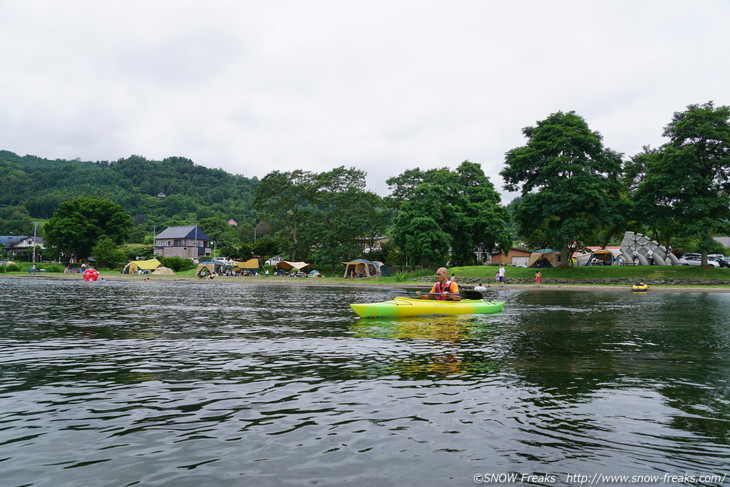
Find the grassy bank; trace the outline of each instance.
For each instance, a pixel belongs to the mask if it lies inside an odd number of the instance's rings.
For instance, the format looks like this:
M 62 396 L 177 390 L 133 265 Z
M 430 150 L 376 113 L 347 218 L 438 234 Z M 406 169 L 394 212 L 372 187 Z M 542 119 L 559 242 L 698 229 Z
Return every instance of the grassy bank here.
M 605 279 L 652 280 L 730 280 L 730 269 L 722 268 L 703 268 L 691 266 L 592 266 L 590 267 L 573 267 L 565 269 L 552 268 L 538 269 L 511 267 L 506 267 L 506 279 L 515 278 L 533 279 L 536 270 L 540 270 L 543 279 L 599 280 Z M 494 266 L 474 266 L 470 267 L 456 267 L 448 270 L 459 278 L 493 280 L 498 268 Z
M 679 286 L 707 286 L 730 287 L 730 269 L 681 266 L 597 266 L 560 269 L 555 268 L 541 269 L 544 284 L 583 284 L 598 285 L 611 284 L 620 285 L 642 281 L 656 285 Z M 425 270 L 385 278 L 373 279 L 345 279 L 341 277 L 305 278 L 246 277 L 238 278 L 223 277 L 219 279 L 234 281 L 240 279 L 250 282 L 276 282 L 342 285 L 373 285 L 402 286 L 427 285 L 435 280 L 435 269 L 431 271 Z M 460 284 L 467 286 L 474 285 L 479 282 L 492 283 L 499 267 L 491 266 L 450 267 L 449 272 L 456 275 Z M 533 284 L 535 269 L 511 267 L 506 267 L 506 284 Z M 174 276 L 156 276 L 152 274 L 145 276 L 157 280 L 173 279 L 178 280 L 197 280 L 193 270 L 176 273 Z M 144 276 L 130 275 L 122 275 L 119 270 L 102 269 L 99 274 L 108 279 L 142 279 Z M 37 275 L 50 277 L 57 276 L 71 277 L 80 275 L 70 275 L 59 272 L 44 272 Z M 27 270 L 31 265 L 24 265 L 20 272 L 12 272 L 0 275 L 28 275 Z
M 561 269 L 553 268 L 539 269 L 542 275 L 542 282 L 546 285 L 554 284 L 617 285 L 633 284 L 642 281 L 655 285 L 672 286 L 730 287 L 730 269 L 704 268 L 685 266 L 596 266 Z M 467 287 L 480 283 L 494 283 L 498 267 L 494 266 L 472 266 L 449 268 L 449 274 L 455 274 L 460 284 Z M 434 271 L 420 271 L 387 278 L 368 280 L 373 283 L 379 283 L 389 285 L 412 285 L 418 283 L 426 284 L 435 281 L 435 268 Z M 518 284 L 533 285 L 536 269 L 512 267 L 506 267 L 506 284 Z

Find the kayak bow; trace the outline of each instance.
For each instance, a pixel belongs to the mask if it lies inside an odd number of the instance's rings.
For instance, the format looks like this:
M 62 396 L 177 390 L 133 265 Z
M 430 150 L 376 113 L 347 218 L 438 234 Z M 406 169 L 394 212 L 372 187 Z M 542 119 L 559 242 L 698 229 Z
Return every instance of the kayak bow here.
M 354 312 L 360 317 L 398 317 L 432 315 L 488 314 L 502 311 L 505 303 L 491 301 L 463 299 L 459 301 L 442 301 L 397 297 L 392 300 L 375 303 L 356 303 L 350 305 Z

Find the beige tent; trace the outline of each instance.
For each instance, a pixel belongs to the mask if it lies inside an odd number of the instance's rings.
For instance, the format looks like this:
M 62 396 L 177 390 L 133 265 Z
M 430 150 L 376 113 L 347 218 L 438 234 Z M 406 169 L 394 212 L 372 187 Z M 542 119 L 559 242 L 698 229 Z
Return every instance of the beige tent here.
M 253 258 L 243 262 L 234 262 L 234 270 L 237 272 L 242 272 L 245 270 L 257 270 L 261 268 L 260 262 L 257 258 Z
M 593 257 L 596 261 L 595 264 L 604 265 L 612 265 L 615 259 L 612 251 L 603 249 L 601 250 L 595 250 L 593 253 Z
M 196 267 L 195 274 L 199 277 L 208 274 L 224 274 L 226 265 L 221 262 L 210 261 L 201 263 Z
M 293 269 L 297 269 L 296 270 L 301 272 L 304 268 L 312 266 L 311 265 L 303 262 L 295 262 L 281 261 L 275 266 L 281 268 L 286 271 Z
M 368 261 L 364 259 L 358 259 L 348 262 L 341 262 L 346 266 L 344 274 L 344 278 L 353 277 L 381 277 L 382 275 L 381 268 L 384 267 L 382 263 L 377 261 Z
M 175 275 L 174 271 L 168 267 L 160 266 L 152 272 L 153 274 L 158 275 Z
M 141 261 L 132 261 L 127 264 L 122 271 L 122 274 L 135 274 L 140 271 L 145 271 L 151 272 L 153 271 L 162 265 L 160 261 L 155 258 L 147 260 Z
M 558 263 L 557 252 L 551 249 L 541 249 L 532 252 L 529 259 L 528 263 L 528 267 L 535 268 L 558 267 Z

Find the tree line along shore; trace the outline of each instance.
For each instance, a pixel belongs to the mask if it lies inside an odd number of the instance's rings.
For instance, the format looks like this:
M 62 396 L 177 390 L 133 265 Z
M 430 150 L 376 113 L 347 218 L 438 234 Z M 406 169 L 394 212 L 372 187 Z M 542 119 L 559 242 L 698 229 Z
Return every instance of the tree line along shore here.
M 240 261 L 278 256 L 290 261 L 310 262 L 327 275 L 334 275 L 341 262 L 361 258 L 380 261 L 389 266 L 433 268 L 445 265 L 469 266 L 488 261 L 492 252 L 507 253 L 512 247 L 558 250 L 562 263 L 583 246 L 609 246 L 628 231 L 643 234 L 675 253 L 701 253 L 704 266 L 708 255 L 730 253 L 717 238 L 727 235 L 730 218 L 730 107 L 707 102 L 675 113 L 662 131 L 667 143 L 630 156 L 612 150 L 578 113 L 558 111 L 522 130 L 526 143 L 506 152 L 501 172 L 504 190 L 520 195 L 506 206 L 482 164 L 465 160 L 456 166 L 428 169 L 412 168 L 386 180 L 390 194 L 383 197 L 366 189 L 366 171 L 343 166 L 319 173 L 305 170 L 273 171 L 260 180 L 204 168 L 185 158 L 174 157 L 155 162 L 136 156 L 116 161 L 52 161 L 0 150 L 0 235 L 34 235 L 33 258 L 65 262 L 93 260 L 101 267 L 123 266 L 127 260 L 142 260 L 160 252 L 155 238 L 165 227 L 198 225 L 209 236 L 214 248 L 197 252 L 198 260 L 221 254 Z M 37 245 L 36 237 L 44 239 L 44 246 Z

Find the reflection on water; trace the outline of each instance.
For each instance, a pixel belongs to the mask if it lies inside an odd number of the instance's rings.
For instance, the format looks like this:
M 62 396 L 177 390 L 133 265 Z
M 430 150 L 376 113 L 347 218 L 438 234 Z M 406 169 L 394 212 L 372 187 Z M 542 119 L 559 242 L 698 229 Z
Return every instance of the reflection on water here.
M 439 341 L 453 341 L 466 340 L 474 336 L 482 336 L 482 331 L 489 328 L 488 321 L 479 315 L 453 315 L 451 316 L 430 316 L 387 318 L 358 318 L 352 328 L 362 336 L 371 337 L 406 339 L 415 339 Z
M 505 312 L 493 315 L 359 319 L 349 309 L 350 302 L 382 301 L 389 296 L 386 289 L 250 285 L 243 281 L 93 283 L 30 279 L 0 279 L 0 461 L 4 485 L 473 485 L 475 473 L 554 474 L 552 485 L 573 485 L 568 474 L 643 475 L 662 474 L 721 475 L 728 473 L 730 412 L 729 295 L 699 294 L 491 290 L 489 298 L 507 300 Z M 709 480 L 692 484 L 717 485 Z
M 489 316 L 479 315 L 457 315 L 453 316 L 438 316 L 387 318 L 358 318 L 353 325 L 353 329 L 359 337 L 396 339 L 417 342 L 412 345 L 425 352 L 411 359 L 389 364 L 387 375 L 396 374 L 402 378 L 419 379 L 452 376 L 460 374 L 482 373 L 495 367 L 495 362 L 491 361 L 488 356 L 480 354 L 472 354 L 463 343 L 469 340 L 486 340 L 495 333 L 490 331 Z

